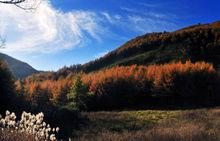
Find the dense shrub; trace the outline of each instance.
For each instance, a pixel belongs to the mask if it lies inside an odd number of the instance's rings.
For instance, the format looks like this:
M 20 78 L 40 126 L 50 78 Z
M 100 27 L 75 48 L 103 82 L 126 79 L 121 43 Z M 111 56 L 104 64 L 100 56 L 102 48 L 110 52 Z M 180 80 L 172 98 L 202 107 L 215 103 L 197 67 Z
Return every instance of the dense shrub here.
M 60 127 L 61 130 L 60 131 L 57 135 L 58 138 L 67 139 L 72 135 L 74 129 L 77 128 L 78 125 L 80 121 L 80 116 L 78 112 L 73 110 L 70 110 L 64 107 L 61 107 L 49 106 L 45 109 L 42 109 L 42 112 L 45 113 L 45 121 L 46 121 L 52 125 L 50 126 L 56 126 Z M 38 111 L 41 109 L 37 109 Z

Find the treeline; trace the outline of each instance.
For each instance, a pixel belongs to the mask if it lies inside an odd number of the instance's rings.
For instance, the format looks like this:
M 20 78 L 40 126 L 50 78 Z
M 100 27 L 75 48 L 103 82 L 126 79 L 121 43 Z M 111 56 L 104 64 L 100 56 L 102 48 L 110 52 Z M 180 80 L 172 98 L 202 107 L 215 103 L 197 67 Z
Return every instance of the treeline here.
M 69 91 L 72 85 L 74 75 L 70 77 L 68 77 L 57 80 L 53 80 L 37 81 L 32 81 L 28 78 L 27 78 L 24 80 L 18 80 L 16 83 L 16 90 L 20 95 L 24 95 L 28 101 L 31 101 L 32 105 L 36 106 L 41 105 L 39 106 L 43 106 L 49 103 L 52 103 L 56 105 L 60 105 L 61 106 L 66 104 L 67 102 L 67 94 Z
M 204 62 L 191 63 L 189 60 L 185 63 L 175 63 L 162 65 L 140 66 L 135 65 L 124 67 L 116 67 L 102 71 L 97 72 L 86 75 L 83 76 L 83 81 L 88 87 L 90 92 L 94 93 L 94 100 L 95 106 L 110 108 L 125 107 L 131 105 L 136 106 L 134 105 L 142 104 L 149 105 L 155 98 L 162 100 L 159 102 L 166 102 L 168 99 L 168 103 L 172 100 L 192 100 L 193 102 L 197 102 L 201 104 L 200 102 L 214 103 L 219 97 L 219 78 L 212 65 Z
M 165 100 L 170 100 L 187 99 L 192 100 L 195 102 L 203 102 L 212 103 L 219 98 L 218 92 L 219 78 L 212 65 L 204 62 L 191 63 L 189 60 L 185 63 L 174 63 L 162 65 L 141 66 L 135 65 L 124 67 L 126 66 L 119 66 L 104 70 L 88 74 L 82 73 L 81 75 L 82 83 L 83 89 L 86 88 L 86 92 L 82 91 L 87 95 L 83 104 L 86 104 L 87 110 L 108 109 L 117 109 L 117 108 L 133 106 L 140 104 L 150 105 L 151 101 L 155 99 L 161 99 L 161 103 Z M 24 94 L 28 101 L 31 101 L 32 105 L 38 106 L 36 105 L 42 106 L 48 103 L 50 103 L 61 106 L 68 106 L 69 103 L 73 102 L 68 96 L 71 91 L 72 87 L 75 83 L 76 75 L 72 75 L 58 80 L 34 81 L 30 81 L 30 79 L 22 80 L 16 82 L 17 90 L 20 94 Z M 73 91 L 81 90 L 81 88 L 77 88 Z

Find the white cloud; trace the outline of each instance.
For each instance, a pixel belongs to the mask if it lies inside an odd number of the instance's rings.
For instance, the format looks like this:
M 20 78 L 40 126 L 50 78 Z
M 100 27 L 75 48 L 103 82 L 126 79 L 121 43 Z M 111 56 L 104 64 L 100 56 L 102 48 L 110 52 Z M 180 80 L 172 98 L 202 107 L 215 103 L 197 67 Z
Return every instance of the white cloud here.
M 102 12 L 101 14 L 111 23 L 114 23 L 114 21 L 112 17 L 106 12 Z
M 101 12 L 101 15 L 104 16 L 105 20 L 106 18 L 108 22 L 112 24 L 117 24 L 122 18 L 123 17 L 117 14 L 113 15 L 112 15 L 107 12 Z
M 97 16 L 95 13 L 87 11 L 73 11 L 65 13 L 54 8 L 52 6 L 49 1 L 43 1 L 36 10 L 32 12 L 28 12 L 11 5 L 0 4 L 0 34 L 6 37 L 6 48 L 2 51 L 7 52 L 19 52 L 17 51 L 26 52 L 43 52 L 48 53 L 55 52 L 61 50 L 73 48 L 77 46 L 82 46 L 88 42 L 91 38 L 101 41 L 100 36 L 102 33 L 102 28 L 100 24 Z

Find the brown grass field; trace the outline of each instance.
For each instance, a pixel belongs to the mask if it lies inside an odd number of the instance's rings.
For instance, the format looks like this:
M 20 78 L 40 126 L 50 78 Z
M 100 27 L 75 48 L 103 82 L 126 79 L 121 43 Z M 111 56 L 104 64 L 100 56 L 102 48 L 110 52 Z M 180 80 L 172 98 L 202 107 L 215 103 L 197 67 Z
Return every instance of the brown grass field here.
M 86 141 L 220 141 L 220 108 L 202 108 L 204 109 L 186 110 L 170 110 L 166 111 L 156 110 L 130 111 L 108 112 L 93 112 L 81 113 L 88 119 L 83 122 L 79 128 L 74 131 L 73 136 L 73 140 Z

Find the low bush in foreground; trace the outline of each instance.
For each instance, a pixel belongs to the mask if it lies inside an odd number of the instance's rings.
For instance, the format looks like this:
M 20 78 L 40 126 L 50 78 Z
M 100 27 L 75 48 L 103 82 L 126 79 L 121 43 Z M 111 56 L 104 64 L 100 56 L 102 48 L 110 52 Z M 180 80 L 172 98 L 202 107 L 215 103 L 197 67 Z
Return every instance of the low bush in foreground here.
M 23 112 L 19 121 L 16 121 L 16 117 L 15 113 L 11 113 L 8 111 L 6 111 L 6 115 L 5 118 L 0 117 L 0 121 L 1 133 L 0 131 L 1 136 L 0 138 L 1 140 L 12 141 L 14 137 L 15 138 L 19 136 L 20 136 L 19 139 L 24 140 L 30 137 L 30 140 L 48 140 L 55 141 L 56 139 L 55 133 L 58 133 L 59 129 L 58 127 L 56 128 L 51 128 L 50 125 L 45 123 L 44 120 L 44 114 L 42 113 L 40 113 L 36 115 L 34 115 L 30 113 Z M 15 133 L 12 135 L 10 134 Z M 23 137 L 24 139 L 21 138 Z

